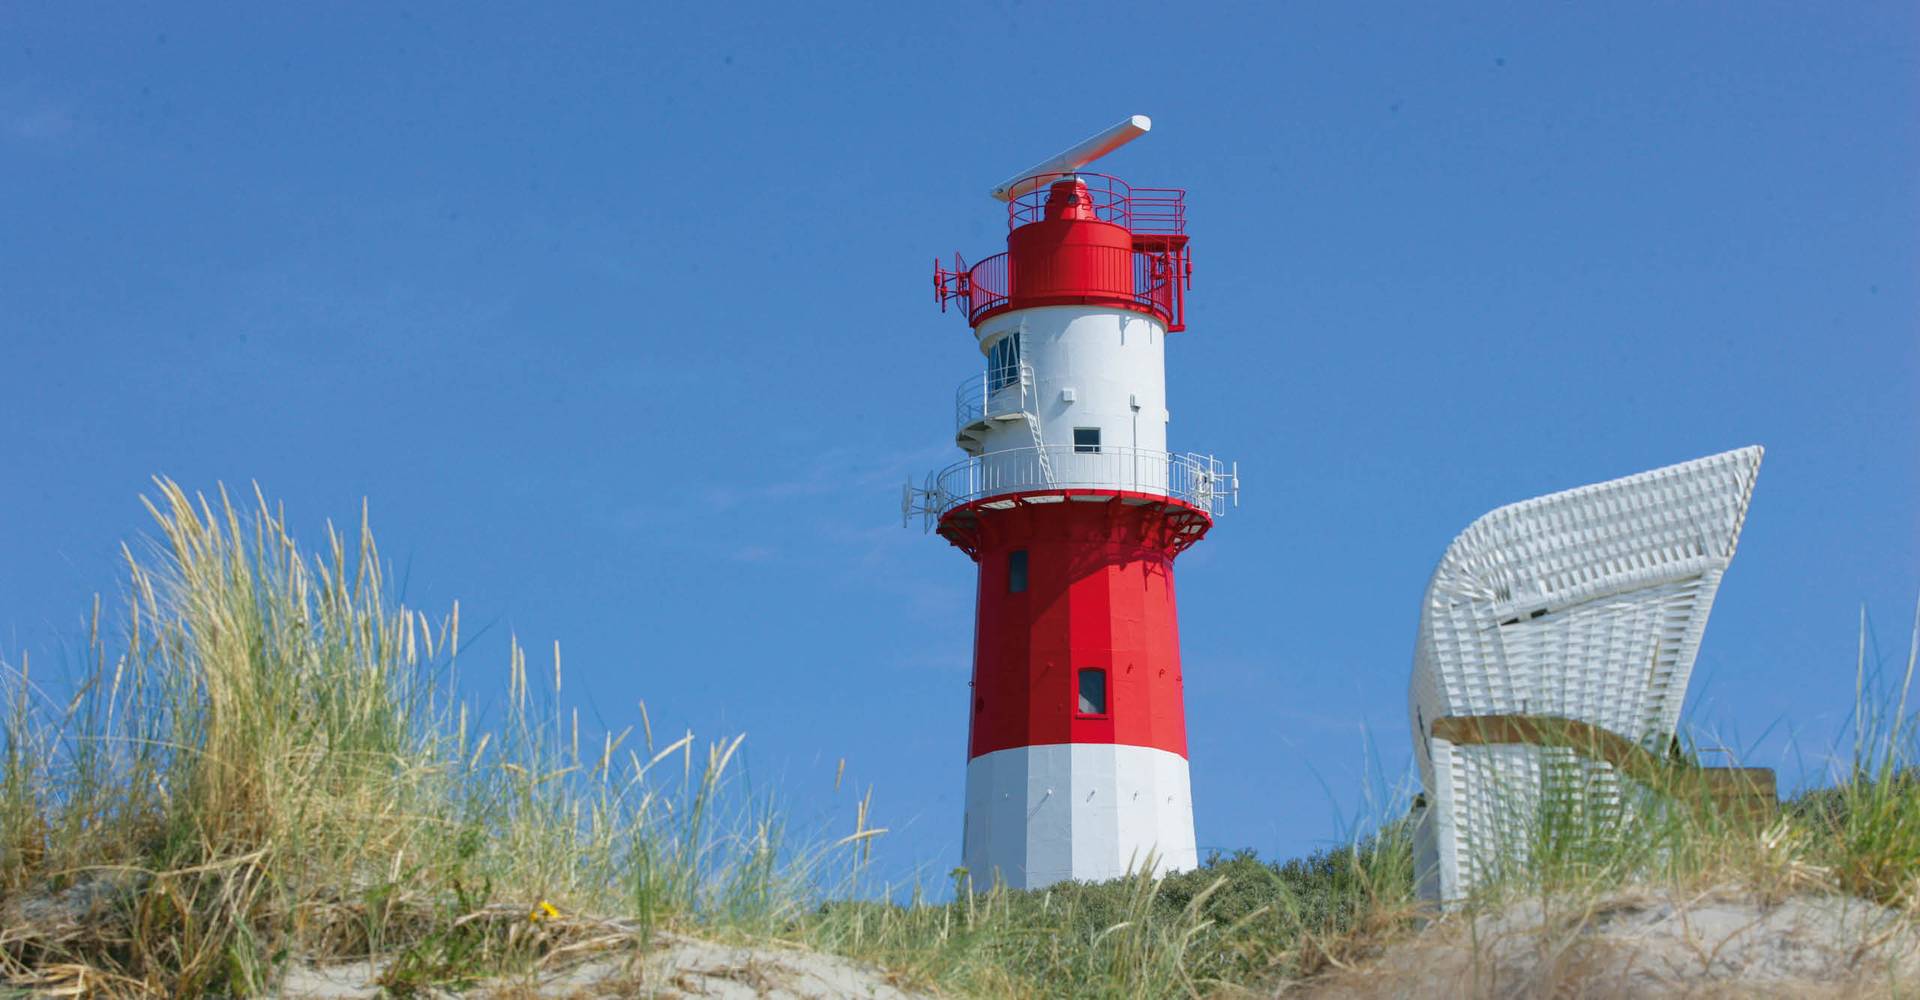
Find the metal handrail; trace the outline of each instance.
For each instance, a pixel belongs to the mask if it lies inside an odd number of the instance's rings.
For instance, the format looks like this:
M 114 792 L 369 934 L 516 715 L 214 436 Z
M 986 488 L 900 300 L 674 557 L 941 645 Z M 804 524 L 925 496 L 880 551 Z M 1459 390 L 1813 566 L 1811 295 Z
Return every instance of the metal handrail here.
M 1115 265 L 1130 268 L 1132 273 L 1130 296 L 1134 302 L 1156 314 L 1175 328 L 1183 325 L 1183 294 L 1186 280 L 1185 255 L 1168 252 L 1150 252 L 1119 248 L 1088 248 L 1084 252 L 1125 255 L 1128 259 Z M 1010 305 L 1015 297 L 1014 276 L 1010 274 L 1010 256 L 1005 252 L 980 261 L 969 270 L 965 290 L 970 324 L 977 324 L 985 314 Z M 1082 290 L 1089 295 L 1108 294 L 1108 288 L 1090 288 Z
M 918 510 L 934 521 L 960 505 L 996 496 L 1036 491 L 1078 489 L 1114 489 L 1164 496 L 1179 500 L 1217 517 L 1237 501 L 1237 466 L 1227 466 L 1210 455 L 1172 453 L 1127 447 L 1102 447 L 1096 451 L 1085 451 L 1071 445 L 1000 450 L 957 462 L 930 475 L 920 492 L 925 498 Z
M 1117 177 L 1085 172 L 1036 174 L 1021 181 L 1038 180 L 1039 187 L 1008 202 L 1009 229 L 1044 219 L 1051 184 L 1059 179 L 1075 178 L 1085 183 L 1095 219 L 1119 225 L 1136 234 L 1177 236 L 1185 232 L 1184 190 L 1165 188 L 1134 188 Z
M 1008 304 L 1010 297 L 1009 262 L 1010 254 L 1003 252 L 978 261 L 968 272 L 969 278 L 966 289 L 968 300 L 968 318 L 970 324 L 977 323 L 982 315 L 993 309 Z
M 956 391 L 955 408 L 955 426 L 956 432 L 995 416 L 1031 413 L 1033 408 L 1032 396 L 1036 382 L 1032 366 L 1023 359 L 1016 368 L 997 372 L 991 367 L 961 383 Z

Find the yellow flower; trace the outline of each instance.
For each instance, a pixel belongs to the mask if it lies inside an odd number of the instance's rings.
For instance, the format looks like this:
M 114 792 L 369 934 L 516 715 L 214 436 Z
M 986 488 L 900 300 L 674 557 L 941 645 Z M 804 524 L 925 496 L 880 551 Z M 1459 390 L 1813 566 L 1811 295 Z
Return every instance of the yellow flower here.
M 543 920 L 550 921 L 558 919 L 561 915 L 560 911 L 549 902 L 542 900 L 529 914 L 530 922 L 537 923 Z

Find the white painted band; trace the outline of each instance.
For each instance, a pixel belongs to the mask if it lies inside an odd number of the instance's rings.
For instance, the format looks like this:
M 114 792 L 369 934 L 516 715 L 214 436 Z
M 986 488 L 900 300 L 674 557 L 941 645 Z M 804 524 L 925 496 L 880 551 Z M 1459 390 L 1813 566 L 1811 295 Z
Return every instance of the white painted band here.
M 1188 761 L 1166 750 L 1129 745 L 1080 743 L 1008 748 L 975 758 L 968 763 L 963 860 L 977 889 L 989 887 L 996 876 L 1011 888 L 1037 888 L 1064 880 L 1093 881 L 1117 878 L 1144 867 L 1150 857 L 1159 873 L 1197 867 Z

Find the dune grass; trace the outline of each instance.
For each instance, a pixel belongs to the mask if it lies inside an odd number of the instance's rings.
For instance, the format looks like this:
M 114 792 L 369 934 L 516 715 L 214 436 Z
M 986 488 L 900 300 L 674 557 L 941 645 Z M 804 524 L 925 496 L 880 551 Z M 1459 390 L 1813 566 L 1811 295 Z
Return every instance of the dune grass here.
M 300 551 L 281 514 L 257 495 L 246 510 L 222 493 L 210 501 L 162 480 L 149 505 L 159 532 L 150 550 L 126 549 L 127 597 L 117 628 L 96 602 L 84 674 L 70 693 L 56 697 L 37 684 L 27 657 L 5 673 L 0 770 L 0 964 L 13 982 L 110 995 L 257 994 L 290 958 L 388 956 L 395 991 L 527 964 L 579 930 L 576 914 L 617 915 L 628 932 L 704 922 L 770 927 L 800 912 L 809 858 L 785 848 L 777 810 L 726 791 L 739 738 L 701 745 L 691 733 L 657 741 L 649 724 L 582 742 L 577 715 L 556 708 L 562 674 L 556 647 L 549 687 L 514 643 L 507 696 L 489 725 L 457 692 L 458 606 L 438 621 L 393 602 L 369 528 L 347 537 L 330 530 L 320 555 Z
M 1354 944 L 1411 916 L 1411 849 L 1402 827 L 1393 827 L 1378 838 L 1281 864 L 1262 862 L 1249 853 L 1212 857 L 1195 870 L 1155 877 L 1145 872 L 1104 883 L 1064 883 L 1045 890 L 1015 891 L 999 886 L 980 892 L 962 890 L 950 903 L 844 901 L 824 906 L 803 925 L 804 938 L 822 949 L 850 954 L 884 966 L 907 981 L 970 996 L 1151 997 L 1236 995 L 1307 975 L 1352 957 Z
M 562 703 L 560 654 L 536 668 L 518 643 L 510 644 L 507 689 L 475 708 L 458 687 L 459 611 L 434 619 L 394 601 L 364 513 L 357 533 L 329 532 L 317 555 L 298 548 L 283 513 L 260 498 L 198 497 L 163 479 L 149 504 L 157 530 L 151 547 L 126 550 L 126 592 L 117 610 L 96 604 L 77 684 L 43 687 L 25 655 L 0 673 L 0 971 L 11 984 L 109 997 L 264 993 L 292 961 L 377 958 L 394 996 L 519 972 L 599 947 L 644 947 L 658 930 L 798 944 L 878 963 L 901 985 L 949 995 L 1133 997 L 1266 995 L 1279 984 L 1354 964 L 1433 915 L 1416 903 L 1409 825 L 1386 815 L 1361 842 L 1279 865 L 1244 854 L 1213 858 L 1195 871 L 1025 892 L 991 886 L 890 903 L 862 881 L 877 830 L 863 799 L 851 835 L 796 842 L 776 801 L 744 795 L 733 780 L 742 742 L 655 734 L 642 706 L 631 729 L 589 736 Z M 1482 891 L 1470 907 L 1526 894 L 1575 901 L 1624 885 L 1738 883 L 1766 893 L 1838 892 L 1920 912 L 1920 783 L 1911 690 L 1920 630 L 1902 672 L 1882 684 L 1861 653 L 1857 740 L 1829 786 L 1792 802 L 1766 824 L 1648 801 L 1618 813 L 1543 811 L 1525 869 Z

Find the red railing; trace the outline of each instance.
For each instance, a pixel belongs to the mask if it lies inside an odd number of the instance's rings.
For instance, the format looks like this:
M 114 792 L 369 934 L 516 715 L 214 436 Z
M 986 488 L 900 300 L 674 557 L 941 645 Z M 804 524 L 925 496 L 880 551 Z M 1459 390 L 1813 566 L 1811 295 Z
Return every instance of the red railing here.
M 1085 247 L 1075 253 L 1073 274 L 1054 274 L 1050 259 L 1036 258 L 1023 266 L 1038 269 L 1026 274 L 1009 274 L 1009 254 L 997 254 L 970 267 L 956 254 L 951 270 L 936 260 L 934 278 L 936 298 L 944 312 L 949 300 L 965 301 L 970 325 L 976 325 L 989 314 L 1004 309 L 1037 305 L 1126 301 L 1160 317 L 1172 332 L 1184 330 L 1184 294 L 1190 285 L 1191 265 L 1185 230 L 1184 190 L 1132 187 L 1114 176 L 1087 173 L 1036 175 L 1038 187 L 1008 202 L 1010 229 L 1045 220 L 1053 181 L 1073 177 L 1084 183 L 1092 217 L 1125 228 L 1132 237 L 1132 247 Z
M 1067 304 L 1122 295 L 1167 322 L 1169 333 L 1184 330 L 1184 293 L 1190 282 L 1191 267 L 1186 249 L 1153 252 L 1114 248 L 1086 247 L 1080 251 L 1112 258 L 1108 266 L 1096 266 L 1092 272 L 1097 276 L 1084 287 L 1062 283 L 1052 273 L 1010 274 L 1010 256 L 1006 253 L 996 254 L 968 268 L 958 256 L 952 271 L 935 261 L 936 297 L 944 312 L 949 299 L 965 301 L 969 324 L 974 325 L 993 312 L 1019 305 Z
M 1044 219 L 1051 185 L 1056 180 L 1072 177 L 1085 183 L 1095 218 L 1119 225 L 1136 234 L 1173 236 L 1185 233 L 1184 189 L 1133 188 L 1120 179 L 1107 175 L 1079 172 L 1035 175 L 1040 184 L 1036 189 L 1011 200 L 1008 205 L 1010 229 Z
M 970 269 L 967 291 L 968 322 L 971 326 L 989 311 L 1006 305 L 1010 300 L 1009 254 L 1001 253 L 979 262 Z

